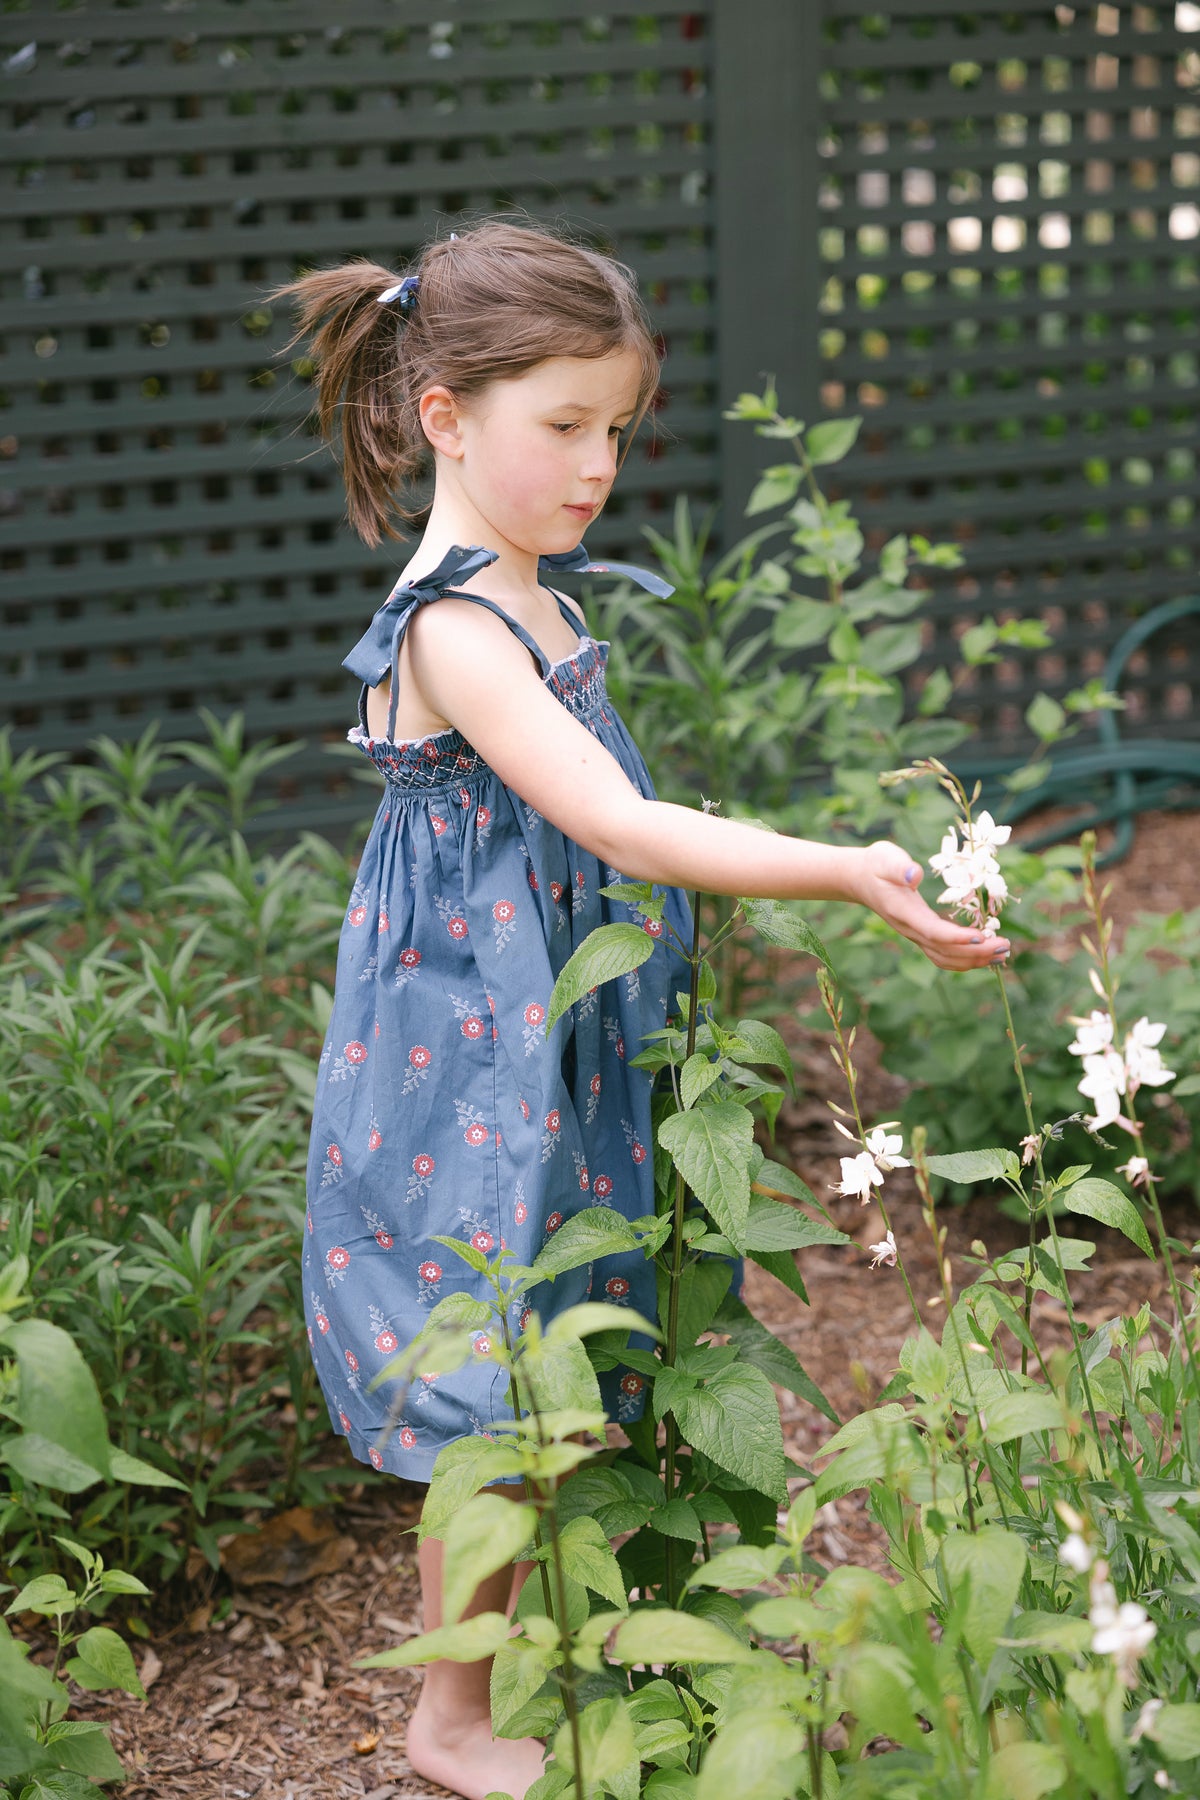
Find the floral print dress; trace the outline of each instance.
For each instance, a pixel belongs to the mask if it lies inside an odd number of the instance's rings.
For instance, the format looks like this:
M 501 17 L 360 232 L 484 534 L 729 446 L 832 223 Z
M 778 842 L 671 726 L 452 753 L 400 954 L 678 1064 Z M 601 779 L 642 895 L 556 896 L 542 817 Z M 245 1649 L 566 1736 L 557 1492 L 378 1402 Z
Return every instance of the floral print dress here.
M 526 1264 L 568 1217 L 584 1207 L 609 1204 L 631 1219 L 654 1210 L 649 1075 L 629 1065 L 645 1033 L 662 1026 L 677 972 L 665 948 L 632 973 L 601 985 L 547 1032 L 547 1010 L 554 981 L 572 952 L 602 922 L 636 920 L 655 936 L 664 929 L 598 890 L 623 878 L 559 830 L 503 783 L 458 730 L 394 742 L 398 649 L 413 613 L 496 559 L 494 551 L 456 548 L 418 585 L 400 582 L 344 665 L 363 681 L 359 726 L 348 734 L 378 768 L 385 788 L 357 873 L 341 933 L 333 1009 L 319 1065 L 308 1173 L 303 1273 L 308 1339 L 332 1422 L 360 1461 L 424 1482 L 442 1445 L 511 1415 L 507 1380 L 480 1333 L 475 1357 L 456 1372 L 416 1377 L 405 1394 L 394 1381 L 368 1392 L 374 1374 L 420 1331 L 433 1304 L 454 1291 L 490 1298 L 490 1288 L 435 1237 L 462 1237 L 490 1256 L 504 1243 Z M 645 765 L 605 692 L 606 645 L 587 636 L 563 601 L 559 608 L 581 637 L 576 651 L 552 664 L 518 623 L 478 593 L 459 594 L 500 616 L 537 659 L 545 685 L 613 754 L 640 793 L 654 795 Z M 654 1265 L 635 1255 L 605 1259 L 539 1287 L 530 1300 L 544 1319 L 590 1296 L 655 1313 Z M 634 1418 L 644 1402 L 640 1376 L 618 1370 L 601 1381 L 612 1417 Z M 625 564 L 592 564 L 582 546 L 541 566 L 626 574 L 654 593 L 671 592 L 656 576 Z M 368 735 L 364 695 L 390 671 L 394 677 L 387 737 Z M 691 930 L 686 896 L 670 889 L 665 917 L 686 942 Z M 520 1330 L 524 1302 L 510 1321 Z

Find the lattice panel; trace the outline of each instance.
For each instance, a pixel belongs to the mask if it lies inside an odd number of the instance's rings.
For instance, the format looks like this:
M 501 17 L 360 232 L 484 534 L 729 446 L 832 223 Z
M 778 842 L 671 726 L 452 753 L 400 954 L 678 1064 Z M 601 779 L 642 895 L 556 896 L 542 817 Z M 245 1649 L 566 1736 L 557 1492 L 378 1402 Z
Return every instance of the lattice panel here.
M 345 766 L 319 749 L 353 718 L 353 693 L 338 661 L 383 595 L 404 548 L 368 554 L 343 526 L 341 485 L 329 458 L 307 454 L 308 389 L 277 359 L 288 322 L 262 305 L 261 293 L 297 270 L 362 254 L 392 265 L 457 217 L 518 207 L 580 228 L 637 269 L 668 350 L 658 442 L 633 447 L 616 497 L 588 542 L 609 555 L 639 555 L 643 520 L 665 526 L 677 492 L 708 504 L 717 492 L 708 12 L 704 3 L 606 0 L 344 0 L 334 8 L 307 0 L 70 6 L 35 0 L 3 15 L 4 107 L 9 117 L 3 275 L 8 354 L 1 424 L 5 589 L 0 714 L 17 722 L 20 742 L 75 751 L 98 731 L 129 739 L 159 714 L 174 735 L 195 731 L 195 705 L 245 709 L 254 731 L 308 739 L 288 768 L 281 820 L 321 826 L 344 814 Z
M 1010 747 L 1034 690 L 1060 695 L 1101 671 L 1112 641 L 1148 606 L 1193 589 L 1200 522 L 1195 505 L 1200 257 L 1200 6 L 964 4 L 959 0 L 894 0 L 884 14 L 851 0 L 825 0 L 825 55 L 821 107 L 822 400 L 830 412 L 866 415 L 859 450 L 841 470 L 841 490 L 861 504 L 876 545 L 901 528 L 959 541 L 967 565 L 943 580 L 931 609 L 930 659 L 942 660 L 960 631 L 985 616 L 1045 615 L 1057 640 L 1052 651 L 975 671 L 952 708 L 981 727 L 971 750 Z M 1200 636 L 1193 623 L 1155 641 L 1133 662 L 1126 730 L 1195 735 Z

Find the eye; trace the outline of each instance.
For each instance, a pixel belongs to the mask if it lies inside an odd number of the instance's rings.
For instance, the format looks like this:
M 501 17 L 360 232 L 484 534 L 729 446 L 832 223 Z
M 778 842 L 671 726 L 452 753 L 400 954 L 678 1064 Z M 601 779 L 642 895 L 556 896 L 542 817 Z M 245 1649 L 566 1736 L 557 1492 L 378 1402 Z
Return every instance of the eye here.
M 563 436 L 578 428 L 577 427 L 577 422 L 556 422 L 552 424 L 552 429 Z

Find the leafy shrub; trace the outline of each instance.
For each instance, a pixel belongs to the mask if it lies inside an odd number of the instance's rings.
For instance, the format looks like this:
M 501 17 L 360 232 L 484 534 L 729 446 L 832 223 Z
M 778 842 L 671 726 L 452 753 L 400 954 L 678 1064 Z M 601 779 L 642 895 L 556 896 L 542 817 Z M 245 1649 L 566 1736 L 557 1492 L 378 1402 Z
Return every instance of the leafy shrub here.
M 249 848 L 242 832 L 256 780 L 283 753 L 279 746 L 244 747 L 239 719 L 222 726 L 209 715 L 209 744 L 159 744 L 152 729 L 132 746 L 97 740 L 95 766 L 60 769 L 49 758 L 12 758 L 0 736 L 0 788 L 21 890 L 9 897 L 0 1055 L 0 1227 L 10 1255 L 27 1257 L 38 1316 L 69 1331 L 84 1345 L 122 1452 L 154 1466 L 165 1484 L 151 1493 L 112 1484 L 78 1499 L 65 1481 L 50 1508 L 80 1542 L 160 1581 L 180 1567 L 193 1544 L 216 1566 L 219 1534 L 250 1527 L 255 1510 L 319 1497 L 351 1470 L 316 1467 L 330 1443 L 300 1322 L 298 1263 L 308 1111 L 348 873 L 346 858 L 312 835 L 281 853 Z M 46 1486 L 29 1486 L 11 1457 L 6 1559 L 53 1553 L 43 1534 Z M 180 781 L 189 760 L 206 780 Z

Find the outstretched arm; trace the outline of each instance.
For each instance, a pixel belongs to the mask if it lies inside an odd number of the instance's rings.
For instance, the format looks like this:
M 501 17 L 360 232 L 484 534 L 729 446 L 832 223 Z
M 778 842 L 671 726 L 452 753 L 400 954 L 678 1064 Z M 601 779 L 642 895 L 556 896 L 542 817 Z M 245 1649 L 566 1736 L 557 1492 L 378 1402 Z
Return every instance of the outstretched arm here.
M 567 835 L 631 878 L 734 896 L 855 901 L 869 907 L 940 966 L 958 970 L 986 965 L 1008 948 L 1007 939 L 987 938 L 936 914 L 916 893 L 922 871 L 901 847 L 885 840 L 863 848 L 836 846 L 759 830 L 752 826 L 641 796 L 605 747 L 559 703 L 539 679 L 528 653 L 499 620 L 468 602 L 448 598 L 419 611 L 405 640 L 414 682 L 427 705 L 463 733 L 505 783 Z

